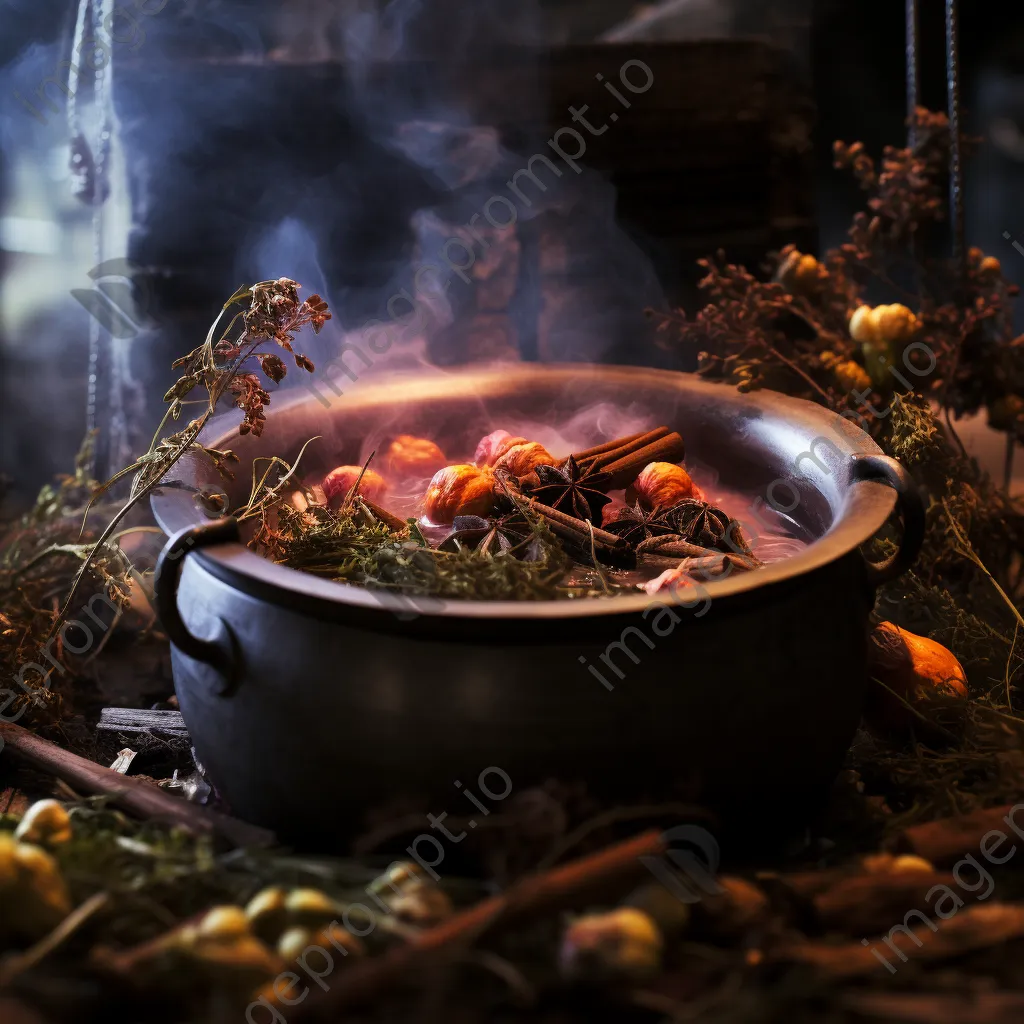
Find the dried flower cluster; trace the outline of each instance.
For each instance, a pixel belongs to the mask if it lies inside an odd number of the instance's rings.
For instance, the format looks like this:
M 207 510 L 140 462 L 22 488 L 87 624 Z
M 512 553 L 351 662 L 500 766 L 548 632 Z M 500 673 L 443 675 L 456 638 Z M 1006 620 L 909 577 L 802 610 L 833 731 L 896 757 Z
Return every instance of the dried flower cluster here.
M 859 144 L 835 143 L 835 166 L 851 171 L 868 195 L 866 210 L 856 213 L 846 242 L 818 259 L 788 246 L 770 258 L 765 280 L 727 261 L 722 253 L 701 263 L 707 273 L 700 283 L 710 302 L 691 320 L 682 310 L 656 315 L 666 344 L 698 345 L 701 374 L 734 383 L 743 390 L 768 387 L 829 405 L 877 435 L 887 427 L 876 412 L 895 393 L 922 391 L 955 416 L 986 408 L 993 427 L 1024 439 L 1024 337 L 1013 336 L 1011 302 L 1018 290 L 1004 278 L 998 259 L 970 249 L 962 281 L 951 261 L 924 258 L 940 244 L 945 221 L 948 126 L 945 116 L 918 109 L 914 148 L 887 147 L 879 166 Z M 872 307 L 867 296 L 888 295 L 891 304 Z
M 126 477 L 133 479 L 127 500 L 107 524 L 79 572 L 50 634 L 58 629 L 90 565 L 127 514 L 158 484 L 185 453 L 194 450 L 204 451 L 222 473 L 230 476 L 230 465 L 237 460 L 232 452 L 208 448 L 197 440 L 224 395 L 231 394 L 244 416 L 238 432 L 261 435 L 265 418 L 264 409 L 271 397 L 256 375 L 246 367 L 254 359 L 269 379 L 277 384 L 286 374 L 286 365 L 275 353 L 260 352 L 261 347 L 271 341 L 292 354 L 297 366 L 310 372 L 315 368 L 306 356 L 294 353 L 292 344 L 296 333 L 307 325 L 317 333 L 331 316 L 325 302 L 316 294 L 301 302 L 298 296 L 299 285 L 286 277 L 239 289 L 225 304 L 201 345 L 173 363 L 183 374 L 163 397 L 168 407 L 148 451 L 97 488 L 90 504 Z M 197 388 L 206 392 L 202 412 L 183 429 L 166 436 L 161 436 L 168 423 L 179 418 L 185 402 Z M 221 324 L 228 311 L 247 300 L 249 305 L 234 314 L 222 330 Z

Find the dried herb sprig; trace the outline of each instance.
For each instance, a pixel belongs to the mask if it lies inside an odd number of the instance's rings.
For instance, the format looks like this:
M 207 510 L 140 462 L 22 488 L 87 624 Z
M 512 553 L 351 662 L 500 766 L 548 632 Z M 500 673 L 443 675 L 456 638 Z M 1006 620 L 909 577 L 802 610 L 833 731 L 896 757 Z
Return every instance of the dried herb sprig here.
M 172 364 L 184 372 L 163 398 L 169 404 L 147 452 L 98 488 L 88 507 L 125 477 L 133 477 L 128 498 L 108 523 L 76 577 L 66 600 L 50 631 L 55 635 L 76 595 L 87 568 L 127 514 L 143 500 L 186 452 L 197 450 L 204 452 L 221 472 L 230 475 L 229 465 L 237 460 L 233 453 L 206 448 L 197 439 L 223 396 L 230 393 L 244 416 L 238 432 L 261 435 L 265 420 L 264 408 L 271 397 L 246 365 L 254 359 L 268 378 L 277 384 L 288 370 L 277 354 L 259 351 L 270 342 L 292 354 L 297 367 L 311 372 L 315 367 L 307 357 L 293 352 L 295 333 L 309 325 L 317 334 L 331 316 L 326 303 L 315 293 L 302 302 L 298 295 L 299 284 L 285 277 L 238 289 L 224 305 L 202 344 Z M 186 402 L 197 388 L 205 393 L 203 412 L 180 431 L 160 437 L 170 421 L 178 419 Z M 222 328 L 224 317 L 236 306 L 248 300 L 248 307 L 236 311 Z
M 335 580 L 411 596 L 489 600 L 548 600 L 567 595 L 560 586 L 572 563 L 542 522 L 529 522 L 531 558 L 522 557 L 522 552 L 454 546 L 454 550 L 431 548 L 412 523 L 403 531 L 393 531 L 386 523 L 360 515 L 354 506 L 333 511 L 328 505 L 311 505 L 301 512 L 282 502 L 278 507 L 278 527 L 271 547 L 263 546 L 264 553 L 273 553 L 276 561 L 291 567 Z

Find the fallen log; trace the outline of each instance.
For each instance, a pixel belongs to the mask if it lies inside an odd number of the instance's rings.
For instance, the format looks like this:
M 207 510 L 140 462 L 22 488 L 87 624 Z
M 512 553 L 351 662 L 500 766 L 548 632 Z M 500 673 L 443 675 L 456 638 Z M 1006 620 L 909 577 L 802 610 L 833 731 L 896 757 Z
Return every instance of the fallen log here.
M 169 794 L 150 783 L 129 777 L 76 755 L 16 724 L 0 721 L 0 749 L 6 749 L 23 762 L 66 783 L 77 791 L 109 797 L 117 806 L 140 817 L 183 828 L 196 835 L 217 835 L 237 847 L 260 847 L 273 844 L 273 833 L 219 812 L 187 802 Z

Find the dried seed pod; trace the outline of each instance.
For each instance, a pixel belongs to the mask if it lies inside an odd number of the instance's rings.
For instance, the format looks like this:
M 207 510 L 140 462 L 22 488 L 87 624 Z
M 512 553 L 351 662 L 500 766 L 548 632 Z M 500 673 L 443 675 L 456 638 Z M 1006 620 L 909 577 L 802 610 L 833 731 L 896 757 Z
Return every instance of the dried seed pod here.
M 424 509 L 427 516 L 434 523 L 451 524 L 456 516 L 467 515 L 487 516 L 492 510 L 495 499 L 495 480 L 493 471 L 486 467 L 481 468 L 468 464 L 460 464 L 446 467 L 436 473 L 431 480 L 424 497 Z
M 494 464 L 495 470 L 505 470 L 521 480 L 529 476 L 540 465 L 555 466 L 556 460 L 543 445 L 537 442 L 524 442 L 507 448 Z
M 282 932 L 287 921 L 286 891 L 279 887 L 268 887 L 255 894 L 246 906 L 245 913 L 253 933 L 266 942 L 270 942 Z
M 876 350 L 886 350 L 911 340 L 920 327 L 920 321 L 908 307 L 898 303 L 873 307 L 861 305 L 854 312 L 849 321 L 849 331 L 852 338 L 860 344 L 872 346 Z
M 308 888 L 293 889 L 285 898 L 285 910 L 288 922 L 292 926 L 319 929 L 336 917 L 341 910 L 329 896 L 319 890 Z
M 660 930 L 648 914 L 634 907 L 621 907 L 609 912 L 583 916 L 571 922 L 563 936 L 558 955 L 559 967 L 563 976 L 575 980 L 600 981 L 641 981 L 657 973 L 661 965 L 664 943 Z
M 908 307 L 898 303 L 873 307 L 863 305 L 857 308 L 849 320 L 849 331 L 852 338 L 861 344 L 866 369 L 872 383 L 879 389 L 891 389 L 895 378 L 890 372 L 889 367 L 898 362 L 920 327 L 920 321 Z
M 50 848 L 64 844 L 72 838 L 72 830 L 71 819 L 63 805 L 53 799 L 45 799 L 33 803 L 25 813 L 14 834 L 15 838 L 20 841 Z
M 35 941 L 50 932 L 71 910 L 70 899 L 62 875 L 52 856 L 39 846 L 18 841 L 10 833 L 0 833 L 0 936 L 0 948 L 10 941 Z
M 869 675 L 881 685 L 870 686 L 864 717 L 873 728 L 884 733 L 902 732 L 910 726 L 927 728 L 929 721 L 947 731 L 956 729 L 963 722 L 968 692 L 963 668 L 952 652 L 937 642 L 902 629 L 890 622 L 882 622 L 872 630 L 869 651 Z
M 278 955 L 287 961 L 294 961 L 314 942 L 314 933 L 308 929 L 300 927 L 293 927 L 285 931 L 278 940 L 276 947 Z
M 934 874 L 936 869 L 928 860 L 916 855 L 906 854 L 897 856 L 889 853 L 880 853 L 864 856 L 861 861 L 861 866 L 866 873 L 873 875 L 906 874 L 918 873 L 925 874 Z
M 385 455 L 385 463 L 389 471 L 396 477 L 427 477 L 446 465 L 447 459 L 438 445 L 429 439 L 407 434 L 403 434 L 396 437 L 391 443 Z
M 1002 272 L 1001 264 L 998 258 L 990 256 L 982 256 L 978 250 L 978 254 L 981 258 L 978 262 L 977 269 L 980 275 L 985 279 L 992 280 L 1000 276 Z
M 851 359 L 844 359 L 829 350 L 821 353 L 820 359 L 823 366 L 834 374 L 840 387 L 849 392 L 870 390 L 872 383 L 871 379 L 864 367 Z
M 647 465 L 626 492 L 625 499 L 629 505 L 639 501 L 643 507 L 650 509 L 671 508 L 688 498 L 696 498 L 700 500 L 703 496 L 683 467 L 671 463 L 655 462 Z
M 207 912 L 197 926 L 197 937 L 227 940 L 250 934 L 250 923 L 245 911 L 241 907 L 230 905 L 224 905 L 212 908 Z
M 493 467 L 496 461 L 513 446 L 528 443 L 526 438 L 511 434 L 503 429 L 499 429 L 492 432 L 481 439 L 476 448 L 474 456 L 474 461 L 476 465 L 481 467 L 486 466 Z
M 775 279 L 790 291 L 795 293 L 812 294 L 820 290 L 828 278 L 828 271 L 814 256 L 800 252 L 794 248 L 787 247 L 783 252 L 784 257 L 775 274 Z
M 361 466 L 339 466 L 331 471 L 324 479 L 322 485 L 326 497 L 331 503 L 341 502 L 362 474 L 357 492 L 369 500 L 376 502 L 383 498 L 387 490 L 387 484 L 381 475 L 370 469 L 363 470 Z

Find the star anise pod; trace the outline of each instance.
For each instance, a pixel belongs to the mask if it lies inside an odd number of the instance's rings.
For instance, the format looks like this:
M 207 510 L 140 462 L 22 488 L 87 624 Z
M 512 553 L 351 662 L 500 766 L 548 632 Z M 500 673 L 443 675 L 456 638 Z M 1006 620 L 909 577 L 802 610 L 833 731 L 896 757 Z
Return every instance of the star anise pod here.
M 614 519 L 603 525 L 606 531 L 621 537 L 633 546 L 653 537 L 674 534 L 676 530 L 660 511 L 648 511 L 638 502 L 632 506 L 625 506 L 617 512 Z
M 721 548 L 727 543 L 726 539 L 732 520 L 726 512 L 705 502 L 695 499 L 686 499 L 664 513 L 663 518 L 673 527 L 675 532 L 683 536 L 690 542 L 706 548 Z M 745 545 L 738 529 L 734 528 L 730 535 L 735 543 Z
M 600 510 L 612 499 L 602 491 L 612 481 L 609 473 L 583 473 L 573 457 L 569 456 L 561 469 L 551 466 L 539 465 L 534 470 L 540 482 L 529 491 L 531 495 L 544 505 L 583 520 L 600 521 Z
M 439 550 L 454 552 L 463 547 L 487 553 L 511 552 L 515 557 L 536 560 L 540 557 L 532 550 L 533 531 L 524 517 L 516 512 L 493 520 L 474 515 L 456 516 L 452 524 L 452 529 L 438 545 Z

